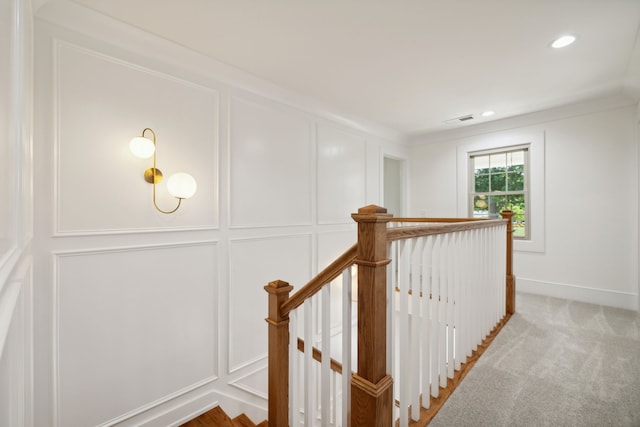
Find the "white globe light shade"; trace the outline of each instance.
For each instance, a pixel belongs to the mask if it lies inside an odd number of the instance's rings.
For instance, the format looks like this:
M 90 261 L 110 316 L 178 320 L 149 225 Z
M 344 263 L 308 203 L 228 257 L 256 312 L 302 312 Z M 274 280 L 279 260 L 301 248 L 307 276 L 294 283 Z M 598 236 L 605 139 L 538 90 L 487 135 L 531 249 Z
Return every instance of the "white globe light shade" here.
M 172 175 L 167 182 L 167 188 L 169 193 L 176 198 L 185 199 L 192 197 L 195 193 L 197 189 L 197 184 L 194 178 L 189 174 L 180 172 Z
M 155 150 L 155 145 L 152 140 L 141 136 L 131 139 L 129 146 L 132 153 L 137 157 L 144 159 L 150 158 L 154 154 Z

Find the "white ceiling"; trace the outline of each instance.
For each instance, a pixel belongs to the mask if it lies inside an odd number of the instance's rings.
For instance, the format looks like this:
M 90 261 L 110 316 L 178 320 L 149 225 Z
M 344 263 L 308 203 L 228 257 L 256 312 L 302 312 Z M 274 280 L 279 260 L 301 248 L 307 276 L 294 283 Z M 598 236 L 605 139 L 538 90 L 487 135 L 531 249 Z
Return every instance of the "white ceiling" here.
M 439 131 L 451 128 L 445 120 L 468 114 L 476 115 L 472 123 L 494 120 L 592 98 L 623 93 L 636 97 L 640 94 L 640 48 L 638 38 L 640 19 L 640 0 L 342 0 L 73 0 L 79 3 L 195 50 L 301 95 L 308 96 L 348 117 L 364 119 L 410 134 Z M 565 33 L 575 34 L 578 38 L 572 46 L 556 51 L 548 46 L 555 37 Z M 480 118 L 480 112 L 490 109 L 497 112 L 491 119 Z

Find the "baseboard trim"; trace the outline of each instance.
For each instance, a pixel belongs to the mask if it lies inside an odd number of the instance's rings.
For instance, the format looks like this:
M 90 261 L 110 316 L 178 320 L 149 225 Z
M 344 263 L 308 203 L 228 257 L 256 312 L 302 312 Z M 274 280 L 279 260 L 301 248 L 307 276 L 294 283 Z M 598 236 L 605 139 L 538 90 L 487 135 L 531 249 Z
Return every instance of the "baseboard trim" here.
M 553 297 L 577 301 L 594 304 L 614 307 L 631 310 L 638 311 L 638 295 L 635 293 L 631 293 L 600 289 L 579 286 L 568 284 L 543 281 L 519 277 L 516 277 L 516 290 L 528 293 Z

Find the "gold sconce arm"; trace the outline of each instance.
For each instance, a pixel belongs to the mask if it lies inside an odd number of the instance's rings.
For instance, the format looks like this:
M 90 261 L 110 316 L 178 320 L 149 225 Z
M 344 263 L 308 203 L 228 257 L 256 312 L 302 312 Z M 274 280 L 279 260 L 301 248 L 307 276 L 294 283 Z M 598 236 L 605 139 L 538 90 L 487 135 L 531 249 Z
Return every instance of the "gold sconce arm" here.
M 145 181 L 153 185 L 153 203 L 155 208 L 160 212 L 166 214 L 174 213 L 181 205 L 182 200 L 193 196 L 197 188 L 196 180 L 190 175 L 183 173 L 178 173 L 171 176 L 167 183 L 169 193 L 173 196 L 178 199 L 177 206 L 171 210 L 163 210 L 158 206 L 156 196 L 156 185 L 163 180 L 163 174 L 156 166 L 156 159 L 157 145 L 155 132 L 150 128 L 145 128 L 140 137 L 133 138 L 130 143 L 130 148 L 134 155 L 141 158 L 146 158 L 153 157 L 153 166 L 145 170 L 144 175 Z M 152 140 L 145 136 L 148 131 L 152 135 Z
M 157 205 L 156 198 L 156 186 L 154 183 L 153 188 L 153 202 L 156 209 L 160 212 L 165 214 L 169 214 L 173 213 L 178 210 L 181 204 L 182 198 L 177 198 L 178 200 L 177 206 L 172 210 L 168 211 L 166 211 L 162 209 Z

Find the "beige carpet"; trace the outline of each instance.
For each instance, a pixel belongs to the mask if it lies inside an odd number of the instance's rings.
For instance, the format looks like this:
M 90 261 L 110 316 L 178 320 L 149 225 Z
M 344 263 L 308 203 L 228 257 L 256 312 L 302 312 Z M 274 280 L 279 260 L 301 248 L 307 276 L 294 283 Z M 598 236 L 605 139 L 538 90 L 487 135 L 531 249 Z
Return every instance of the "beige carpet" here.
M 528 294 L 517 294 L 517 311 L 430 424 L 431 427 L 474 426 L 555 426 L 640 427 L 640 316 L 636 312 Z

